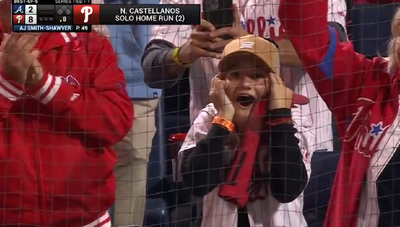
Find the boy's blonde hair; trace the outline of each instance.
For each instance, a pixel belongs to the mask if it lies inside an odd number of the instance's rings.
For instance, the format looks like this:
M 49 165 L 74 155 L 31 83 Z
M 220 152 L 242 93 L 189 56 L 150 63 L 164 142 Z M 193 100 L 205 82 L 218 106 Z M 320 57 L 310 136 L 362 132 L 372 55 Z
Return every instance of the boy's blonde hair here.
M 396 48 L 397 39 L 400 38 L 400 8 L 398 8 L 393 18 L 391 25 L 391 29 L 392 37 L 388 45 L 388 49 L 387 54 L 388 52 L 388 57 L 386 58 L 388 62 L 388 69 L 391 70 L 395 67 L 400 67 L 400 62 Z
M 100 34 L 105 37 L 109 38 L 110 34 L 109 35 L 109 31 L 106 25 L 93 25 L 92 28 L 94 31 Z M 104 0 L 93 0 L 92 3 L 93 4 L 104 4 Z

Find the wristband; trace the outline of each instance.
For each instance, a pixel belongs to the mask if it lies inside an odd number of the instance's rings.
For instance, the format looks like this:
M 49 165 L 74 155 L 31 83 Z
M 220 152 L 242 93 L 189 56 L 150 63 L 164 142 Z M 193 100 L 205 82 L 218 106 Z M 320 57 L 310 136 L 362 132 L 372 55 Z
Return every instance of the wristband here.
M 179 52 L 181 48 L 179 47 L 178 47 L 174 49 L 173 54 L 173 59 L 175 63 L 180 65 L 184 67 L 189 67 L 190 65 L 190 63 L 183 63 L 179 60 L 178 55 Z
M 293 124 L 293 122 L 291 118 L 286 118 L 286 117 L 284 118 L 280 118 L 272 120 L 268 122 L 267 121 L 267 125 L 274 126 L 282 124 Z
M 224 118 L 219 116 L 215 116 L 212 122 L 213 123 L 217 124 L 225 128 L 230 132 L 233 132 L 234 130 L 234 126 L 233 122 Z

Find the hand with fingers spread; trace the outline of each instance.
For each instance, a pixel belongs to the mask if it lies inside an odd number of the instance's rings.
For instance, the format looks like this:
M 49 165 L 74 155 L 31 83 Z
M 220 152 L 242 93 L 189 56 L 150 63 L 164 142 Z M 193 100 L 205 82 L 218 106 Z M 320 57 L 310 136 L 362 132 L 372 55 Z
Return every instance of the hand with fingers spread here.
M 38 61 L 39 51 L 35 50 L 31 51 L 38 41 L 39 35 L 35 34 L 16 34 L 14 33 L 10 35 L 5 35 L 5 41 L 2 45 L 1 54 L 1 67 L 4 73 L 11 79 L 23 85 L 28 81 L 36 80 L 40 77 L 41 78 L 43 76 L 35 75 L 43 71 L 40 64 Z
M 292 104 L 293 95 L 293 91 L 286 87 L 284 83 L 281 78 L 277 75 L 273 73 L 270 73 L 269 77 L 270 87 L 270 96 L 269 109 L 271 110 L 283 108 L 291 108 Z
M 211 51 L 211 44 L 220 40 L 219 38 L 213 39 L 210 38 L 210 32 L 214 31 L 215 29 L 214 25 L 207 21 L 202 19 L 201 21 L 201 25 L 197 25 L 194 29 L 190 35 L 188 42 L 181 46 L 178 54 L 178 58 L 180 62 L 185 63 L 190 63 L 196 60 L 201 57 L 211 57 L 218 58 L 221 54 L 217 51 Z
M 228 120 L 232 120 L 235 114 L 235 109 L 231 101 L 228 97 L 226 93 L 226 90 L 228 86 L 229 82 L 228 80 L 221 79 L 221 75 L 219 74 L 212 79 L 211 83 L 211 87 L 209 95 L 211 101 L 218 112 L 218 115 Z
M 214 39 L 215 38 L 226 36 L 232 37 L 232 39 L 236 39 L 250 34 L 244 29 L 241 21 L 240 12 L 238 7 L 235 3 L 232 7 L 233 13 L 233 26 L 231 27 L 224 27 L 210 32 L 210 37 Z M 211 45 L 211 50 L 214 50 L 223 49 L 226 45 L 227 44 L 233 40 L 225 40 L 221 39 L 220 42 L 216 42 Z

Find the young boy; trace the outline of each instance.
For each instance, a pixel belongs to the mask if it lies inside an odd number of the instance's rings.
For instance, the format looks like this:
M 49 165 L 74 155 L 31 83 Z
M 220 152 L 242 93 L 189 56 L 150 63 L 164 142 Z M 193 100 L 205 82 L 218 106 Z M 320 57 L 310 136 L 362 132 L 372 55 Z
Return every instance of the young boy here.
M 301 125 L 302 119 L 295 117 L 300 116 L 299 110 L 291 109 L 293 104 L 308 104 L 308 99 L 294 93 L 284 85 L 281 79 L 276 73 L 280 72 L 280 66 L 278 50 L 275 44 L 262 38 L 249 35 L 235 40 L 225 47 L 222 59 L 218 66 L 220 73 L 213 79 L 210 94 L 211 103 L 204 108 L 196 119 L 187 136 L 179 154 L 182 171 L 182 179 L 193 191 L 196 196 L 203 197 L 203 217 L 201 226 L 206 227 L 235 226 L 245 227 L 250 226 L 285 226 L 289 227 L 307 226 L 302 214 L 303 202 L 301 196 L 310 175 L 310 153 L 309 144 L 314 140 L 313 136 L 304 137 Z M 297 139 L 295 125 L 299 131 Z

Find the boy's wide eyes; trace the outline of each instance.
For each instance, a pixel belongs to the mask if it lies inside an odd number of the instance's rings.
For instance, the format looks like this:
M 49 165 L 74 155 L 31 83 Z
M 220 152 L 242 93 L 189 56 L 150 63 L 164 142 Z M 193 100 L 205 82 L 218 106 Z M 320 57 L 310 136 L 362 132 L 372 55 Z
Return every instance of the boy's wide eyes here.
M 234 78 L 238 78 L 240 76 L 239 72 L 233 72 L 229 74 L 229 77 Z
M 249 73 L 245 76 L 251 77 L 249 78 L 256 79 L 264 78 L 267 76 L 263 73 L 259 72 L 251 72 L 253 73 Z M 232 72 L 228 74 L 228 77 L 231 78 L 238 78 L 240 77 L 240 73 L 238 72 Z
M 261 73 L 255 73 L 255 78 L 258 78 L 256 79 L 261 78 L 265 78 L 266 77 L 265 74 Z

